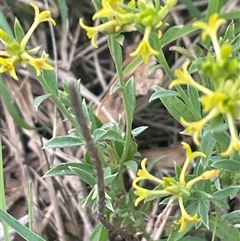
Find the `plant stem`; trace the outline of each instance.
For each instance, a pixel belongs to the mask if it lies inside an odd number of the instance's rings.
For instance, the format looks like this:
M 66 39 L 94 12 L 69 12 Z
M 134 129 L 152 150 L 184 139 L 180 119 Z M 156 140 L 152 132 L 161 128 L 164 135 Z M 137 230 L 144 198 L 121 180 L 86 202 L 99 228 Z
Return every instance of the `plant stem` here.
M 113 59 L 115 63 L 117 75 L 119 79 L 119 84 L 124 90 L 122 93 L 122 96 L 125 114 L 126 124 L 125 144 L 124 147 L 120 162 L 121 163 L 125 162 L 128 154 L 131 141 L 132 141 L 131 136 L 132 124 L 133 118 L 131 115 L 131 107 L 129 104 L 127 93 L 125 90 L 125 86 L 124 76 L 122 66 L 122 55 L 120 45 L 114 38 L 114 36 L 109 36 L 109 46 L 112 56 Z

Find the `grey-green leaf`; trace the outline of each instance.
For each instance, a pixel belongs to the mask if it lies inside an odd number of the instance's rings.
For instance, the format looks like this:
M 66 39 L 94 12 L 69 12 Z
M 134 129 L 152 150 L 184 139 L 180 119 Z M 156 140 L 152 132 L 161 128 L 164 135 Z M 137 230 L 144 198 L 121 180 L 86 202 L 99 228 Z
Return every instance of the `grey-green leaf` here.
M 36 112 L 38 108 L 44 100 L 48 99 L 51 95 L 52 94 L 44 94 L 46 95 L 37 96 L 34 100 L 34 107 L 36 110 Z
M 82 139 L 78 137 L 72 136 L 60 136 L 51 139 L 45 143 L 44 148 L 57 148 L 72 147 L 81 146 L 85 144 L 85 141 Z
M 74 168 L 78 168 L 84 170 L 84 171 L 89 173 L 92 175 L 96 174 L 95 173 L 93 166 L 89 164 L 85 163 L 78 163 L 74 162 L 76 163 L 66 163 L 60 164 L 52 168 L 48 171 L 47 171 L 43 177 L 45 178 L 46 177 L 63 176 L 64 175 L 76 175 L 76 172 L 72 170 L 72 166 Z
M 75 171 L 76 175 L 86 183 L 93 186 L 96 184 L 96 180 L 93 175 L 92 175 L 86 171 L 77 167 L 69 167 L 69 169 L 71 169 L 74 173 Z
M 25 34 L 21 25 L 17 18 L 15 18 L 14 27 L 14 31 L 15 37 L 18 42 L 21 42 L 23 38 L 25 35 Z
M 240 162 L 232 160 L 226 159 L 218 161 L 217 161 L 211 164 L 213 165 L 210 166 L 217 168 L 233 172 L 240 172 Z

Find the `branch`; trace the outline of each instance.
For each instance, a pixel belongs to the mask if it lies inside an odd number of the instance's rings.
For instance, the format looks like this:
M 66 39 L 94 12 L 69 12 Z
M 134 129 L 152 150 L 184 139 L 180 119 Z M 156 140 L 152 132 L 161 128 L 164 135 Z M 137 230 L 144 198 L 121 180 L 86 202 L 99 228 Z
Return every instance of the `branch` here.
M 126 230 L 115 226 L 113 225 L 109 222 L 104 214 L 105 204 L 105 196 L 104 177 L 103 170 L 100 158 L 99 159 L 98 151 L 95 145 L 94 146 L 94 141 L 91 135 L 90 130 L 87 125 L 87 124 L 83 111 L 82 106 L 79 100 L 79 96 L 77 90 L 77 82 L 73 79 L 71 79 L 67 81 L 69 86 L 72 103 L 78 122 L 80 127 L 82 131 L 82 134 L 87 144 L 87 147 L 91 157 L 93 161 L 97 176 L 96 179 L 97 179 L 98 201 L 98 211 L 97 216 L 101 223 L 107 228 L 111 231 L 119 235 L 123 238 L 124 238 L 128 241 L 138 241 L 138 239 L 132 234 Z

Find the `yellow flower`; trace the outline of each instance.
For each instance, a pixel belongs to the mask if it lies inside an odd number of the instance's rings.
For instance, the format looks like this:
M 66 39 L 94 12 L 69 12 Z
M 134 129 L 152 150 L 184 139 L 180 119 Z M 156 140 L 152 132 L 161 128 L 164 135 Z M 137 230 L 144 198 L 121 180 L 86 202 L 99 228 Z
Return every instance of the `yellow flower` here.
M 46 21 L 50 22 L 54 25 L 56 25 L 56 24 L 55 20 L 50 17 L 51 12 L 48 10 L 42 11 L 40 14 L 38 6 L 36 4 L 32 3 L 29 4 L 34 8 L 35 12 L 35 21 L 38 22 L 39 25 L 41 22 L 45 22 Z
M 115 16 L 113 15 L 117 13 L 115 12 L 116 11 L 120 9 L 117 3 L 115 2 L 113 6 L 111 6 L 109 2 L 106 0 L 102 0 L 102 9 L 101 9 L 93 15 L 92 19 L 94 20 L 98 18 L 105 17 L 110 17 Z M 114 9 L 113 8 L 114 6 Z M 115 9 L 115 11 L 114 10 Z
M 136 57 L 134 56 L 142 55 L 142 58 L 145 63 L 148 63 L 149 58 L 150 54 L 157 55 L 159 54 L 159 52 L 155 50 L 151 47 L 149 42 L 149 38 L 151 31 L 151 27 L 147 26 L 145 29 L 144 36 L 142 40 L 136 50 L 129 55 L 132 57 Z
M 222 24 L 226 23 L 226 20 L 222 18 L 219 18 L 218 13 L 214 13 L 216 14 L 211 15 L 208 23 L 206 23 L 202 21 L 196 21 L 193 25 L 193 27 L 199 28 L 203 30 L 201 35 L 203 40 L 206 39 L 207 35 L 211 37 L 212 43 L 213 44 L 217 60 L 218 59 L 220 59 L 220 46 L 218 41 L 217 34 L 218 29 Z
M 138 174 L 137 172 L 138 177 L 137 178 L 136 177 L 137 181 L 145 179 L 148 179 L 156 182 L 160 184 L 164 183 L 163 182 L 162 180 L 157 178 L 149 173 L 146 168 L 146 164 L 147 158 L 144 158 L 142 162 L 141 161 L 141 165 L 142 169 L 138 170 Z
M 186 187 L 187 189 L 191 189 L 194 184 L 199 181 L 204 180 L 208 180 L 218 177 L 220 173 L 220 170 L 218 169 L 214 169 L 212 170 L 206 171 L 199 176 L 193 179 L 188 182 L 187 181 Z
M 9 59 L 1 58 L 0 56 L 0 63 L 1 65 L 0 69 L 0 73 L 7 72 L 9 72 L 10 76 L 16 80 L 18 80 L 18 78 L 16 74 L 15 69 L 15 68 L 13 63 L 14 62 Z
M 179 181 L 172 177 L 163 177 L 163 180 L 157 178 L 152 175 L 147 171 L 146 167 L 146 163 L 147 159 L 143 159 L 141 165 L 142 169 L 137 172 L 137 177 L 133 181 L 132 187 L 135 189 L 134 194 L 138 196 L 135 202 L 136 207 L 139 203 L 139 202 L 149 197 L 155 198 L 167 196 L 171 195 L 172 196 L 170 200 L 178 199 L 181 212 L 181 218 L 175 221 L 176 224 L 180 226 L 179 232 L 183 232 L 186 228 L 187 222 L 196 223 L 202 220 L 197 215 L 191 216 L 186 212 L 183 202 L 183 197 L 191 197 L 191 189 L 193 185 L 197 182 L 201 180 L 208 180 L 214 178 L 218 176 L 221 170 L 216 169 L 208 171 L 203 172 L 200 176 L 194 178 L 187 182 L 185 180 L 186 171 L 192 159 L 199 157 L 206 157 L 204 153 L 198 151 L 192 152 L 192 151 L 188 143 L 182 142 L 182 144 L 186 151 L 186 159 L 182 169 L 180 175 Z M 158 183 L 162 186 L 163 190 L 150 190 L 141 187 L 137 185 L 137 181 L 138 182 L 145 179 L 153 181 Z
M 41 73 L 43 69 L 50 70 L 54 70 L 53 66 L 52 66 L 47 63 L 48 55 L 43 56 L 45 57 L 39 58 L 34 58 L 28 62 L 28 63 L 34 67 L 36 71 L 36 75 L 39 76 Z
M 36 4 L 32 3 L 29 4 L 34 8 L 35 14 L 34 22 L 33 23 L 28 31 L 22 40 L 20 44 L 23 51 L 23 49 L 25 49 L 27 43 L 34 31 L 38 26 L 41 23 L 46 21 L 50 22 L 54 25 L 56 25 L 56 22 L 50 16 L 51 11 L 46 10 L 40 13 L 39 10 L 39 9 Z
M 180 227 L 178 231 L 179 232 L 183 232 L 186 228 L 187 223 L 189 222 L 193 223 L 197 223 L 201 221 L 201 218 L 198 218 L 198 214 L 196 214 L 193 216 L 191 216 L 187 213 L 183 204 L 183 200 L 182 197 L 179 197 L 179 204 L 181 212 L 181 218 L 178 220 L 174 221 L 175 224 L 180 225 Z
M 202 92 L 206 94 L 211 93 L 211 91 L 205 87 L 196 82 L 191 76 L 188 71 L 188 67 L 190 63 L 190 62 L 188 59 L 183 65 L 183 70 L 178 70 L 180 69 L 175 70 L 175 74 L 177 78 L 178 79 L 174 79 L 169 86 L 170 89 L 175 86 L 178 85 L 190 85 L 194 87 Z
M 193 27 L 199 28 L 203 30 L 202 35 L 202 39 L 204 40 L 208 34 L 211 37 L 215 37 L 217 33 L 218 28 L 223 24 L 226 23 L 226 20 L 222 18 L 219 18 L 218 13 L 216 13 L 211 16 L 210 15 L 209 21 L 210 22 L 206 23 L 202 21 L 195 21 L 197 22 L 193 23 Z
M 193 122 L 189 122 L 187 121 L 182 117 L 180 117 L 180 121 L 182 125 L 186 128 L 185 131 L 187 134 L 192 135 L 194 143 L 199 146 L 200 145 L 199 138 L 198 140 L 199 135 L 205 124 L 209 122 L 211 120 L 218 115 L 218 111 L 216 109 L 212 109 L 205 117 L 198 121 Z
M 99 48 L 98 47 L 96 43 L 96 40 L 98 32 L 105 32 L 110 34 L 115 32 L 119 31 L 118 28 L 121 28 L 116 20 L 112 20 L 95 27 L 89 27 L 83 23 L 83 19 L 81 18 L 79 21 L 80 26 L 85 30 L 87 31 L 87 35 L 90 40 L 91 38 L 91 43 L 95 48 Z
M 135 195 L 139 197 L 135 200 L 135 205 L 136 207 L 139 203 L 141 201 L 147 198 L 148 197 L 153 196 L 157 196 L 158 194 L 160 198 L 161 197 L 166 196 L 171 194 L 171 193 L 165 190 L 149 190 L 145 188 L 142 188 L 135 184 L 137 183 L 135 182 L 139 181 L 135 179 L 133 183 L 133 186 L 136 190 L 134 192 Z
M 185 178 L 186 171 L 191 161 L 197 157 L 206 157 L 204 153 L 196 151 L 194 152 L 193 153 L 190 147 L 186 142 L 182 142 L 183 147 L 186 151 L 186 159 L 183 166 L 182 171 L 181 171 L 179 180 L 182 185 L 184 186 L 186 185 Z

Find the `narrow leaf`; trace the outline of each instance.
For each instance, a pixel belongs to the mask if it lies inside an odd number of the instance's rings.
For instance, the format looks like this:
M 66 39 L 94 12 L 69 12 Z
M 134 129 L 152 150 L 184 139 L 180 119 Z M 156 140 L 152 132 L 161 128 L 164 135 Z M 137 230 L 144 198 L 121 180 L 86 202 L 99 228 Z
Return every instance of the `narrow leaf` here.
M 52 94 L 44 94 L 46 95 L 39 96 L 34 99 L 34 107 L 36 110 L 36 112 L 38 108 L 44 100 L 48 99 L 51 95 Z
M 77 167 L 69 167 L 69 169 L 71 169 L 74 173 L 75 171 L 76 175 L 86 183 L 92 186 L 94 186 L 96 183 L 96 179 L 93 177 L 94 176 L 84 170 Z
M 17 18 L 15 18 L 14 27 L 14 31 L 16 40 L 19 42 L 21 42 L 23 38 L 25 35 L 25 34 L 21 25 Z
M 178 92 L 172 90 L 168 90 L 165 89 L 161 90 L 156 90 L 151 96 L 149 100 L 150 103 L 153 100 L 164 97 L 168 97 L 179 96 Z
M 225 170 L 233 172 L 240 172 L 240 162 L 232 160 L 226 159 L 218 161 L 217 161 L 211 164 L 211 166 L 216 168 Z
M 72 147 L 81 146 L 85 144 L 85 141 L 82 139 L 78 137 L 72 136 L 61 136 L 53 138 L 46 142 L 43 148 L 57 148 Z
M 76 172 L 72 170 L 72 167 L 75 168 L 81 169 L 91 174 L 92 175 L 96 174 L 95 173 L 93 166 L 89 164 L 85 163 L 80 163 L 80 162 L 78 163 L 68 163 L 60 164 L 54 167 L 48 171 L 47 171 L 43 177 L 43 178 L 50 177 L 58 176 L 69 175 L 76 175 Z
M 45 241 L 45 239 L 44 239 L 29 229 L 25 226 L 20 223 L 19 221 L 9 214 L 0 208 L 0 219 L 1 219 L 7 223 L 22 237 L 26 240 L 29 241 Z
M 128 97 L 128 104 L 130 108 L 130 116 L 133 118 L 135 108 L 136 104 L 135 90 L 133 77 L 131 77 L 127 82 L 125 86 L 126 88 L 125 90 Z

